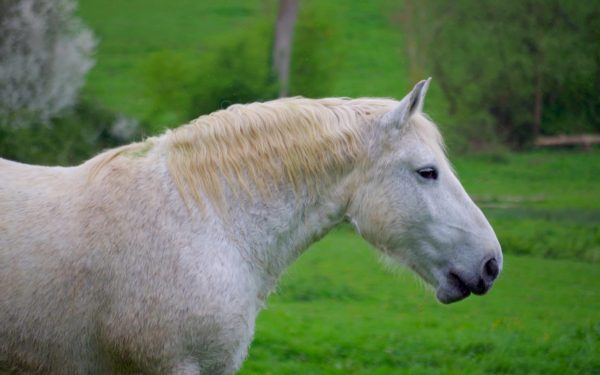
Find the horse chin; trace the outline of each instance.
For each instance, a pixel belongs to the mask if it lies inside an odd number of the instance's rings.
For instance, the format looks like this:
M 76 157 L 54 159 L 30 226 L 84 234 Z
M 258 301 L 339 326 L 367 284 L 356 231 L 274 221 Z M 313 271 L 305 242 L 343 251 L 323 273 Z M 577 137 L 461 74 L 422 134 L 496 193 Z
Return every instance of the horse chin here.
M 466 290 L 455 288 L 447 288 L 439 287 L 436 292 L 436 296 L 439 301 L 444 304 L 448 304 L 452 303 L 457 302 L 467 297 L 472 293 L 468 290 Z
M 437 288 L 436 292 L 436 296 L 439 301 L 444 304 L 448 304 L 452 303 L 457 302 L 467 297 L 472 293 L 469 289 L 464 286 L 450 283 L 441 285 Z
M 437 281 L 433 275 L 435 271 L 431 272 L 427 272 L 424 267 L 419 267 L 416 263 L 408 261 L 398 256 L 398 254 L 403 254 L 402 250 L 397 250 L 394 252 L 389 252 L 384 250 L 384 254 L 386 254 L 391 261 L 397 261 L 407 266 L 429 285 L 433 286 L 436 290 L 436 297 L 441 303 L 446 304 L 457 302 L 468 297 L 471 293 L 471 291 L 461 278 L 455 275 L 448 278 L 441 282 Z

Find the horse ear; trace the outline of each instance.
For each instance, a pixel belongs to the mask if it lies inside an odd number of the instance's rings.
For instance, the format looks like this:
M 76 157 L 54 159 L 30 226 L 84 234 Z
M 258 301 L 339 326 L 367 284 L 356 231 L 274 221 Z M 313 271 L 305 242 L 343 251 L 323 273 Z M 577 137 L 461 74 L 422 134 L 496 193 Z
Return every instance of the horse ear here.
M 404 97 L 397 106 L 396 108 L 389 113 L 389 122 L 394 126 L 400 126 L 406 122 L 414 113 L 422 111 L 426 94 L 431 80 L 431 77 L 426 80 L 423 80 L 417 83 L 409 94 Z

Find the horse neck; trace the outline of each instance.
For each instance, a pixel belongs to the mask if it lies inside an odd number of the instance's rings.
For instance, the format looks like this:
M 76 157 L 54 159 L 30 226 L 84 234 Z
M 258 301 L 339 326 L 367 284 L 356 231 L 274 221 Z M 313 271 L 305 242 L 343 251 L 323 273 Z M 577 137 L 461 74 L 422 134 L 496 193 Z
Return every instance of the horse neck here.
M 351 198 L 357 175 L 356 170 L 350 167 L 333 178 L 323 179 L 324 183 L 318 189 L 318 194 L 311 194 L 309 187 L 305 186 L 298 189 L 288 186 L 280 189 L 266 200 L 257 200 L 250 203 L 243 201 L 234 203 L 235 214 L 231 216 L 230 232 L 236 239 L 238 247 L 256 264 L 252 265 L 260 271 L 260 294 L 265 295 L 271 291 L 282 273 L 307 248 L 322 237 L 345 218 L 346 210 Z

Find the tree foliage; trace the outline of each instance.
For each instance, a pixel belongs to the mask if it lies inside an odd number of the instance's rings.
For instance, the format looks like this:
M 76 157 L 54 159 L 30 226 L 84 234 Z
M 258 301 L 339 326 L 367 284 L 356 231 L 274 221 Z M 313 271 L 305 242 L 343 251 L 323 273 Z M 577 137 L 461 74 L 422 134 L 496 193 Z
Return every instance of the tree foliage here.
M 96 42 L 91 31 L 85 27 L 75 15 L 76 2 L 72 0 L 0 0 L 0 120 L 4 123 L 13 126 L 22 126 L 38 120 L 46 122 L 61 111 L 74 105 L 79 91 L 83 84 L 85 75 L 94 64 L 92 56 Z
M 196 58 L 180 53 L 169 51 L 156 52 L 141 68 L 146 97 L 150 102 L 148 117 L 152 132 L 158 131 L 165 126 L 175 126 L 204 114 L 225 108 L 232 104 L 274 99 L 277 95 L 278 89 L 270 64 L 271 53 L 271 27 L 266 23 L 258 23 L 252 27 L 222 37 L 214 41 L 214 45 L 207 47 L 202 56 Z
M 424 0 L 417 3 L 419 12 L 412 10 L 416 17 L 425 12 L 424 22 L 432 24 L 428 33 L 405 33 L 406 38 L 416 38 L 428 52 L 426 63 L 446 97 L 450 116 L 470 137 L 475 145 L 485 143 L 488 136 L 494 134 L 515 147 L 527 144 L 537 135 L 569 132 L 600 131 L 600 5 L 600 1 L 522 0 L 488 1 L 461 0 L 453 2 L 444 2 L 440 0 Z M 403 10 L 411 13 L 410 7 Z
M 135 119 L 119 115 L 95 102 L 87 100 L 79 100 L 72 109 L 62 116 L 53 118 L 44 123 L 37 121 L 29 122 L 26 127 L 0 126 L 0 157 L 22 162 L 45 165 L 73 165 L 89 158 L 105 149 L 129 142 L 143 135 L 139 125 Z

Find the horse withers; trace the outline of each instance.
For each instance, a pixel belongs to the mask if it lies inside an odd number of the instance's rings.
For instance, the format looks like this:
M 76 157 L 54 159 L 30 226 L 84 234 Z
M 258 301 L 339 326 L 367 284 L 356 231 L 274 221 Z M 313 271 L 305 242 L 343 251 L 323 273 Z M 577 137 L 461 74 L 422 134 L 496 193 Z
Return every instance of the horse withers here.
M 67 168 L 31 166 L 0 159 L 0 373 L 97 374 L 232 374 L 240 368 L 253 335 L 256 316 L 282 273 L 306 248 L 344 219 L 352 222 L 360 234 L 381 251 L 409 267 L 435 288 L 438 299 L 445 304 L 488 291 L 502 269 L 502 251 L 491 226 L 460 185 L 448 162 L 438 129 L 421 111 L 430 80 L 419 82 L 404 99 L 317 99 L 291 98 L 229 107 L 157 137 L 102 153 L 81 165 Z

